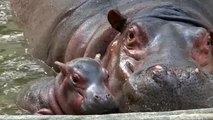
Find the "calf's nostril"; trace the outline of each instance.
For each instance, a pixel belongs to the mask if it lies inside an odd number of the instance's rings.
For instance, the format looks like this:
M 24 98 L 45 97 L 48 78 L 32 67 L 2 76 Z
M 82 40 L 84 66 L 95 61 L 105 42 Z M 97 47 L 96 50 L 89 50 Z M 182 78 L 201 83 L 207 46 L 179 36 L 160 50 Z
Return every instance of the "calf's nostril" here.
M 96 99 L 100 99 L 101 98 L 97 95 L 94 95 L 95 100 Z
M 94 100 L 97 102 L 106 102 L 112 100 L 111 98 L 112 98 L 110 94 L 101 95 L 97 95 L 97 94 L 93 96 Z
M 112 96 L 109 94 L 107 94 L 106 97 L 108 99 Z

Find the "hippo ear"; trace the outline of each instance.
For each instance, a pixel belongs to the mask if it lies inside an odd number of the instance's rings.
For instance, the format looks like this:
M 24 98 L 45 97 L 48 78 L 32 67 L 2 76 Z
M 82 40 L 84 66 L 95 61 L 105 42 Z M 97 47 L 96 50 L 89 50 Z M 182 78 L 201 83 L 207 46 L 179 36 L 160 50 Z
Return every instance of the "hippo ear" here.
M 60 70 L 60 71 L 64 77 L 65 76 L 67 75 L 66 68 L 66 64 L 62 63 L 58 61 L 55 61 L 55 64 L 59 66 Z
M 112 27 L 118 31 L 121 32 L 127 20 L 125 16 L 121 14 L 118 10 L 110 10 L 108 13 L 108 20 Z

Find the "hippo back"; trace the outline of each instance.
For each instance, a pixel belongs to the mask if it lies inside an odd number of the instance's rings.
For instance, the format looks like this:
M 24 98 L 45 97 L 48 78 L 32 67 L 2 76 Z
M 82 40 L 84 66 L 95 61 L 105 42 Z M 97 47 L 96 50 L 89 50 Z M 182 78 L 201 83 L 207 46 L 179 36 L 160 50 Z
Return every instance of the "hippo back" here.
M 197 19 L 204 19 L 209 26 L 208 20 L 212 20 L 213 18 L 211 6 L 213 2 L 212 0 L 206 0 L 204 5 L 202 0 L 131 0 L 131 2 L 128 0 L 77 0 L 79 1 L 73 0 L 29 0 L 11 0 L 14 15 L 17 22 L 24 28 L 24 32 L 28 43 L 34 57 L 42 60 L 50 66 L 56 68 L 53 61 L 61 61 L 65 62 L 83 56 L 94 57 L 96 53 L 101 53 L 102 57 L 104 55 L 108 46 L 118 32 L 112 32 L 111 28 L 107 20 L 107 14 L 109 10 L 114 8 L 119 10 L 122 13 L 129 17 L 134 17 L 135 13 L 140 10 L 152 6 L 157 6 L 167 4 L 172 4 L 191 11 L 195 10 L 204 17 L 200 17 Z

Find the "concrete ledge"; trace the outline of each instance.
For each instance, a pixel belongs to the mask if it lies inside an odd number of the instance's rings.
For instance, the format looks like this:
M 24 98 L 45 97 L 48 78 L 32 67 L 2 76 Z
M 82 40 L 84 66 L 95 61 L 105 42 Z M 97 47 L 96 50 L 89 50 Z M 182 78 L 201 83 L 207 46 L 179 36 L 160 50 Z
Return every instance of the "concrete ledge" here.
M 84 120 L 154 120 L 187 120 L 185 119 L 190 120 L 213 120 L 213 108 L 208 108 L 210 109 L 204 109 L 186 110 L 175 111 L 165 112 L 159 112 L 133 113 L 112 114 L 104 115 L 84 115 L 80 116 L 70 115 L 44 116 L 26 115 L 18 115 L 12 116 L 6 115 L 0 116 L 0 120 L 42 120 Z

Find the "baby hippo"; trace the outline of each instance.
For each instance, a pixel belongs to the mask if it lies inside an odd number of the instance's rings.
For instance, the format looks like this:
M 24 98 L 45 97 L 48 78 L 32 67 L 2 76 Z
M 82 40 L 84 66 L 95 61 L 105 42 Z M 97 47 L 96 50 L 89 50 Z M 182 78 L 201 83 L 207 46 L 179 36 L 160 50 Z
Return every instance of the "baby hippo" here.
M 70 114 L 74 115 L 91 114 L 101 114 L 112 113 L 117 112 L 118 109 L 116 104 L 112 95 L 108 89 L 108 78 L 109 76 L 107 70 L 103 68 L 97 60 L 90 58 L 79 58 L 65 64 L 60 62 L 55 62 L 59 67 L 61 71 L 53 80 L 47 80 L 37 81 L 32 84 L 28 85 L 25 89 L 23 89 L 17 97 L 17 105 L 24 113 L 28 114 L 51 115 L 55 115 Z

